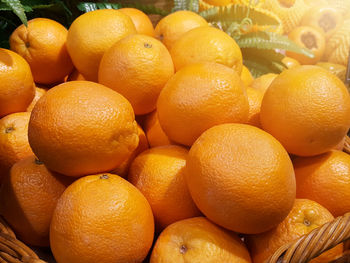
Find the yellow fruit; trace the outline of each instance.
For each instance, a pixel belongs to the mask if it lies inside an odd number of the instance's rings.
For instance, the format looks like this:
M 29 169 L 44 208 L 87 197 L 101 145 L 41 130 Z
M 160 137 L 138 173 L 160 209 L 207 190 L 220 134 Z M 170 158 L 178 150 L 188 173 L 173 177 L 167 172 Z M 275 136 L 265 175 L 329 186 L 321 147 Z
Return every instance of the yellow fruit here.
M 333 7 L 338 8 L 336 9 L 340 10 L 343 15 L 349 14 L 350 10 L 350 1 L 346 0 L 327 0 L 328 4 Z
M 254 80 L 254 79 L 248 68 L 243 65 L 241 74 L 241 78 L 246 87 L 250 86 Z
M 282 63 L 288 68 L 293 68 L 299 66 L 300 66 L 300 64 L 296 59 L 289 57 L 285 56 L 287 57 L 285 57 L 282 59 Z
M 272 82 L 278 75 L 273 73 L 269 73 L 264 75 L 263 75 L 257 78 L 252 82 L 251 87 L 258 90 L 262 91 L 264 94 Z
M 154 30 L 153 25 L 149 17 L 143 12 L 135 8 L 122 8 L 118 10 L 130 17 L 135 26 L 136 30 L 138 34 L 142 34 L 154 37 L 155 33 Z
M 345 82 L 347 68 L 343 65 L 326 62 L 320 62 L 315 65 L 318 66 L 319 66 L 327 70 L 335 75 L 344 82 Z

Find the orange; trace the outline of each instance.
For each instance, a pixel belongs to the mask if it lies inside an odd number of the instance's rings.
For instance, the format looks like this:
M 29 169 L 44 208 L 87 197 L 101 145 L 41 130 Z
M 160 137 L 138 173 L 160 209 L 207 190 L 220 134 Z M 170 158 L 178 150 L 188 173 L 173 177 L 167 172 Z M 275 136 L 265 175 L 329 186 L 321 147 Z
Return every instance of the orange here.
M 290 57 L 286 57 L 288 56 L 284 57 L 282 60 L 282 63 L 288 68 L 293 68 L 299 66 L 300 66 L 300 64 L 297 60 Z
M 295 170 L 297 185 L 297 197 L 310 199 L 319 203 L 328 209 L 335 217 L 344 215 L 345 213 L 350 212 L 350 156 L 342 151 L 332 150 L 332 151 L 313 157 L 301 157 L 297 158 L 293 161 Z
M 21 112 L 19 113 L 15 113 L 8 115 L 0 120 L 0 169 L 2 174 L 7 172 L 14 164 L 20 160 L 32 155 L 33 153 L 30 146 L 28 142 L 28 125 L 30 117 L 30 112 Z
M 308 57 L 305 55 L 289 51 L 286 51 L 286 55 L 297 60 L 303 65 L 308 64 L 315 64 L 320 61 L 325 51 L 325 39 L 324 34 L 319 31 L 319 30 L 309 26 L 300 26 L 295 28 L 289 33 L 288 37 L 298 45 L 303 48 L 307 48 L 307 49 L 311 50 L 314 56 L 313 58 Z
M 75 69 L 76 70 L 72 70 L 74 71 L 68 76 L 67 81 L 71 81 L 86 80 L 82 74 L 78 71 Z
M 155 37 L 161 41 L 170 51 L 173 46 L 175 42 L 187 32 L 195 28 L 203 26 L 208 26 L 206 20 L 196 13 L 189 11 L 185 10 L 181 10 L 170 14 L 160 20 L 156 26 L 155 31 Z
M 232 68 L 240 75 L 242 70 L 242 54 L 240 49 L 236 42 L 226 33 L 216 28 L 208 26 L 193 29 L 184 34 L 174 45 L 170 51 L 175 67 L 176 71 L 187 65 L 200 62 L 216 62 Z
M 99 64 L 102 57 L 105 52 L 119 40 L 128 35 L 136 33 L 135 27 L 130 17 L 120 11 L 111 9 L 105 9 L 88 12 L 76 18 L 68 30 L 67 45 L 68 51 L 77 70 L 88 80 L 97 81 Z
M 255 89 L 257 89 L 263 92 L 264 94 L 272 82 L 278 75 L 273 73 L 267 73 L 269 74 L 265 74 L 257 78 L 252 82 L 251 87 Z
M 344 147 L 346 139 L 347 136 L 346 136 L 334 147 L 333 148 L 334 150 L 338 150 L 341 151 L 345 148 Z
M 45 94 L 47 90 L 43 88 L 37 87 L 35 87 L 35 94 L 34 98 L 29 106 L 28 106 L 26 111 L 31 112 L 35 105 L 38 100 Z
M 118 10 L 129 16 L 134 24 L 134 25 L 136 29 L 137 33 L 147 35 L 153 37 L 154 37 L 155 34 L 153 26 L 151 21 L 149 17 L 143 12 L 137 9 L 133 8 L 122 8 Z
M 248 86 L 247 90 L 247 94 L 249 105 L 249 112 L 247 124 L 261 128 L 260 118 L 260 114 L 261 104 L 263 99 L 264 93 L 260 90 L 255 89 Z
M 269 134 L 253 126 L 242 124 L 223 124 L 211 128 L 203 133 L 191 147 L 186 165 L 186 180 L 193 199 L 197 206 L 210 220 L 219 225 L 235 232 L 251 234 L 264 232 L 273 228 L 283 221 L 290 211 L 293 205 L 295 197 L 295 180 L 293 166 L 288 154 L 279 142 Z
M 263 129 L 271 134 L 282 143 L 289 153 L 302 156 L 318 155 L 330 150 L 343 139 L 350 127 L 350 96 L 345 86 L 340 79 L 328 71 L 317 66 L 302 66 L 295 68 L 286 70 L 279 75 L 272 83 L 266 92 L 263 99 L 261 107 L 260 118 Z
M 166 134 L 171 140 L 181 144 L 191 146 L 198 137 L 206 130 L 215 125 L 224 123 L 239 122 L 243 123 L 247 121 L 249 109 L 248 101 L 244 85 L 239 76 L 234 70 L 223 65 L 214 63 L 197 63 L 185 67 L 176 73 L 168 82 L 162 91 L 159 97 L 157 107 L 159 121 L 162 128 Z
M 100 83 L 118 92 L 127 98 L 133 107 L 135 114 L 139 115 L 146 114 L 155 110 L 158 96 L 160 92 L 168 80 L 174 73 L 174 66 L 170 54 L 164 45 L 159 41 L 146 35 L 134 34 L 119 41 L 108 50 L 104 55 L 101 61 L 99 69 L 99 74 L 98 78 Z
M 247 87 L 251 85 L 253 83 L 254 79 L 250 72 L 248 68 L 243 65 L 241 74 L 241 78 L 243 82 Z
M 168 137 L 164 132 L 160 125 L 157 113 L 157 111 L 155 111 L 147 115 L 145 122 L 145 131 L 148 142 L 150 146 L 150 147 L 154 147 L 173 144 Z
M 68 53 L 66 43 L 68 31 L 64 26 L 53 20 L 45 18 L 36 18 L 28 21 L 28 26 L 22 25 L 15 30 L 10 37 L 10 45 L 12 49 L 26 59 L 30 66 L 33 76 L 35 82 L 43 84 L 50 84 L 59 82 L 63 80 L 65 76 L 69 74 L 73 69 L 73 65 L 70 57 Z
M 71 81 L 57 86 L 49 90 L 37 103 L 32 112 L 28 130 L 29 142 L 35 154 L 51 170 L 70 176 L 79 176 L 112 170 L 125 161 L 138 145 L 137 124 L 134 119 L 134 115 L 131 105 L 123 96 L 100 84 L 86 81 Z
M 309 26 L 314 28 L 318 30 L 323 33 L 326 38 L 327 39 L 333 35 L 343 23 L 343 18 L 341 12 L 337 9 L 333 7 L 326 5 L 319 5 L 311 8 L 304 16 L 301 22 L 301 26 Z
M 58 201 L 52 220 L 50 230 L 50 243 L 53 254 L 57 262 L 64 263 L 86 263 L 141 262 L 146 256 L 151 247 L 154 233 L 154 222 L 151 209 L 145 197 L 131 184 L 117 175 L 107 174 L 100 174 L 83 177 L 69 186 Z
M 5 177 L 0 193 L 0 210 L 2 215 L 11 226 L 20 240 L 30 245 L 39 246 L 49 246 L 49 229 L 52 215 L 58 199 L 73 179 L 56 174 L 49 171 L 42 162 L 32 155 L 16 163 L 12 168 L 9 175 Z
M 0 87 L 0 118 L 11 113 L 25 111 L 33 99 L 34 98 L 35 90 L 34 84 L 30 68 L 27 62 L 20 56 L 14 52 L 9 50 L 0 48 L 0 80 L 1 78 Z
M 148 142 L 145 134 L 141 127 L 138 125 L 137 124 L 137 129 L 139 140 L 138 146 L 137 147 L 127 159 L 115 169 L 110 173 L 116 174 L 122 177 L 126 177 L 128 173 L 130 166 L 132 162 L 139 154 L 143 152 L 149 148 Z
M 247 236 L 247 243 L 254 263 L 263 263 L 273 255 L 276 250 L 282 246 L 294 241 L 304 235 L 307 234 L 316 228 L 321 226 L 326 223 L 331 221 L 334 219 L 328 210 L 319 204 L 313 201 L 305 199 L 296 199 L 293 208 L 287 217 L 276 228 L 264 233 L 256 235 Z M 311 263 L 327 263 L 334 259 L 342 253 L 343 245 L 339 245 L 317 257 L 309 262 Z
M 128 180 L 140 190 L 144 195 L 150 204 L 155 218 L 156 228 L 159 231 L 171 224 L 180 220 L 201 215 L 193 201 L 190 194 L 186 183 L 184 174 L 188 150 L 182 147 L 173 145 L 166 146 L 153 148 L 142 153 L 134 160 L 129 171 Z
M 203 217 L 197 217 L 176 222 L 166 228 L 161 234 L 157 240 L 152 252 L 150 263 L 160 263 L 165 262 L 169 263 L 186 262 L 221 262 L 244 263 L 249 263 L 251 262 L 249 253 L 245 245 L 236 234 L 227 231 L 210 222 L 210 221 Z

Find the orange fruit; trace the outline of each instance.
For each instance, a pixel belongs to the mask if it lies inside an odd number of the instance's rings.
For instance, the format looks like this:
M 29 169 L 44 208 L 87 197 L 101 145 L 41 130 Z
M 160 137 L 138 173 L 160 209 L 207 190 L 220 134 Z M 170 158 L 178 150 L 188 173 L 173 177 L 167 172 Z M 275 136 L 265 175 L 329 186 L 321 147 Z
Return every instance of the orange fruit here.
M 297 184 L 297 198 L 306 198 L 317 202 L 329 210 L 335 217 L 344 215 L 345 213 L 350 212 L 350 156 L 342 151 L 332 150 L 332 151 L 313 157 L 300 157 L 293 160 Z
M 145 134 L 141 127 L 138 125 L 137 124 L 137 129 L 139 140 L 138 146 L 137 147 L 127 159 L 115 169 L 110 173 L 116 174 L 122 177 L 126 177 L 128 173 L 130 166 L 132 162 L 139 154 L 143 152 L 149 148 L 148 142 Z
M 265 74 L 253 80 L 252 84 L 251 85 L 252 88 L 262 91 L 264 94 L 272 82 L 278 75 L 273 73 L 267 73 L 269 74 Z
M 345 148 L 344 147 L 346 139 L 347 136 L 346 136 L 334 147 L 333 148 L 334 150 L 338 150 L 341 151 Z
M 30 68 L 27 62 L 20 56 L 14 52 L 9 50 L 0 48 L 0 77 L 1 81 L 0 86 L 0 118 L 11 113 L 25 111 L 26 109 L 34 98 L 35 90 L 34 84 Z
M 46 168 L 44 164 L 37 159 L 32 155 L 14 164 L 9 175 L 5 177 L 0 193 L 0 210 L 2 215 L 11 226 L 20 240 L 30 245 L 39 246 L 49 246 L 49 229 L 52 215 L 58 199 L 67 187 L 73 181 L 69 177 L 65 177 L 51 172 Z
M 26 111 L 31 112 L 35 105 L 38 100 L 45 94 L 47 90 L 43 88 L 37 87 L 35 87 L 35 94 L 34 98 L 29 106 L 28 106 Z
M 217 63 L 197 63 L 185 67 L 176 73 L 168 82 L 161 92 L 158 100 L 157 107 L 159 121 L 162 128 L 168 137 L 175 142 L 190 146 L 206 130 L 215 125 L 234 122 L 246 122 L 248 117 L 249 107 L 244 85 L 239 76 L 233 69 Z
M 185 10 L 181 10 L 170 14 L 160 20 L 156 26 L 155 31 L 155 37 L 161 41 L 162 41 L 165 46 L 170 50 L 176 41 L 186 33 L 192 29 L 203 26 L 208 26 L 206 20 L 196 13 L 189 11 Z
M 286 70 L 279 75 L 272 83 L 266 92 L 263 99 L 261 107 L 260 118 L 263 129 L 271 134 L 282 143 L 289 153 L 302 156 L 307 156 L 320 154 L 330 150 L 343 139 L 350 127 L 350 96 L 343 82 L 334 75 L 328 71 L 317 66 L 301 66 L 296 68 Z
M 77 69 L 73 70 L 73 72 L 68 76 L 67 81 L 71 81 L 86 80 L 82 74 L 77 70 L 75 70 Z
M 245 245 L 237 235 L 221 228 L 203 217 L 197 217 L 176 222 L 166 228 L 161 234 L 157 240 L 153 249 L 150 261 L 150 263 L 157 263 L 166 262 L 170 263 L 185 262 L 222 262 L 245 263 L 249 263 L 251 262 L 249 253 Z
M 249 87 L 247 89 L 247 94 L 249 105 L 249 112 L 247 124 L 261 128 L 260 118 L 260 114 L 261 104 L 263 99 L 264 93 L 260 90 Z
M 305 199 L 296 199 L 293 208 L 287 217 L 275 228 L 267 232 L 260 234 L 247 236 L 247 243 L 254 263 L 262 263 L 269 259 L 274 253 L 280 247 L 294 241 L 304 235 L 328 222 L 332 221 L 334 218 L 328 210 L 319 204 L 313 201 Z M 342 253 L 343 245 L 341 244 L 324 253 L 318 257 L 310 261 L 310 263 L 327 263 L 334 259 Z
M 136 29 L 137 33 L 147 35 L 153 37 L 154 37 L 155 33 L 154 30 L 153 25 L 149 17 L 143 12 L 135 8 L 122 8 L 118 10 L 129 16 L 134 24 L 134 25 Z
M 127 98 L 133 107 L 135 114 L 141 115 L 146 114 L 155 110 L 158 96 L 160 92 L 168 80 L 174 73 L 174 66 L 170 54 L 164 45 L 159 41 L 146 35 L 134 34 L 119 41 L 108 50 L 104 55 L 100 64 L 98 78 L 100 83 L 118 92 Z
M 309 26 L 300 26 L 293 29 L 287 36 L 298 45 L 303 48 L 307 48 L 307 49 L 311 50 L 314 56 L 313 58 L 308 57 L 305 55 L 289 51 L 286 51 L 286 55 L 297 60 L 301 64 L 305 65 L 306 64 L 315 64 L 320 61 L 325 51 L 325 39 L 324 34 L 319 31 L 319 30 Z
M 311 8 L 304 16 L 301 22 L 301 26 L 309 26 L 314 28 L 318 30 L 323 33 L 326 39 L 332 36 L 337 29 L 341 26 L 343 22 L 343 18 L 341 12 L 337 9 L 333 7 L 326 5 L 318 5 Z
M 83 177 L 69 186 L 58 201 L 52 220 L 50 230 L 50 243 L 53 254 L 57 262 L 84 263 L 141 262 L 146 256 L 151 247 L 154 233 L 154 222 L 151 209 L 145 197 L 131 184 L 117 175 L 107 174 L 100 174 Z
M 284 57 L 282 60 L 282 63 L 288 68 L 293 68 L 299 66 L 300 66 L 300 64 L 297 60 L 290 57 L 286 57 L 288 56 Z
M 240 75 L 242 70 L 242 54 L 240 49 L 236 42 L 226 33 L 216 28 L 208 26 L 200 27 L 191 30 L 186 33 L 175 43 L 170 51 L 175 67 L 176 71 L 190 64 L 201 62 L 216 62 L 232 68 Z
M 73 65 L 70 57 L 68 53 L 66 43 L 68 31 L 63 25 L 53 20 L 45 18 L 36 18 L 28 21 L 28 27 L 23 24 L 18 27 L 12 34 L 10 37 L 10 48 L 26 59 L 30 66 L 33 76 L 35 82 L 43 84 L 48 84 L 60 82 L 73 70 Z
M 138 156 L 133 162 L 129 171 L 128 177 L 128 181 L 137 187 L 146 198 L 150 204 L 155 218 L 156 228 L 159 231 L 171 224 L 177 221 L 188 218 L 199 216 L 200 213 L 193 201 L 190 194 L 186 183 L 184 174 L 188 150 L 182 147 L 173 145 L 151 148 Z
M 250 72 L 248 68 L 243 65 L 241 74 L 241 78 L 243 82 L 247 87 L 251 85 L 253 83 L 254 79 Z
M 136 33 L 135 27 L 130 17 L 120 11 L 111 9 L 105 9 L 88 12 L 76 18 L 68 30 L 67 45 L 68 51 L 77 70 L 88 80 L 97 81 L 99 64 L 102 57 L 105 52 L 119 40 L 128 35 Z
M 15 113 L 8 115 L 0 120 L 0 170 L 2 170 L 2 173 L 6 173 L 16 162 L 29 156 L 34 155 L 28 142 L 28 125 L 30 117 L 30 112 L 21 112 L 19 113 Z
M 123 96 L 100 84 L 86 81 L 71 81 L 57 86 L 49 90 L 37 103 L 32 112 L 28 130 L 29 142 L 35 154 L 49 169 L 70 176 L 79 176 L 112 170 L 125 161 L 138 145 L 137 125 L 134 119 L 134 115 L 131 105 Z
M 290 211 L 293 205 L 295 197 L 295 180 L 293 166 L 288 154 L 279 142 L 269 134 L 253 126 L 242 124 L 223 124 L 211 128 L 203 133 L 191 147 L 187 161 L 185 174 L 188 186 L 193 199 L 197 206 L 210 220 L 219 225 L 235 232 L 251 234 L 264 232 L 273 228 L 283 221 Z
M 158 117 L 157 111 L 155 111 L 147 115 L 145 122 L 145 131 L 148 142 L 150 146 L 150 147 L 154 147 L 173 144 L 164 132 L 160 125 Z

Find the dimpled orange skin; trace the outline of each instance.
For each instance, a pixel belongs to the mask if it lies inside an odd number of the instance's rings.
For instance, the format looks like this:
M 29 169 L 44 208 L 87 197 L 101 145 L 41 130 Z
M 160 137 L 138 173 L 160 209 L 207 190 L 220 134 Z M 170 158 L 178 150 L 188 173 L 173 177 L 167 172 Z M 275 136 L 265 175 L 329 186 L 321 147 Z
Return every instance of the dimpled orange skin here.
M 100 84 L 86 81 L 72 81 L 57 86 L 49 90 L 37 103 L 32 112 L 28 130 L 29 142 L 36 156 L 52 170 L 70 176 L 78 176 L 92 174 L 96 172 L 110 171 L 126 160 L 138 145 L 137 125 L 131 105 L 123 96 Z
M 68 187 L 59 200 L 53 216 L 50 228 L 50 243 L 52 251 L 57 263 L 81 263 L 142 262 L 151 248 L 154 234 L 154 220 L 150 206 L 144 196 L 131 184 L 119 176 L 111 174 L 99 174 L 84 177 L 78 180 Z
M 12 113 L 25 111 L 33 99 L 35 92 L 35 88 L 31 71 L 29 66 L 27 62 L 20 56 L 14 52 L 9 50 L 0 48 L 0 80 L 1 78 L 0 87 L 0 118 Z
M 64 191 L 68 185 L 72 182 L 72 178 L 67 177 L 50 172 L 43 163 L 39 161 L 32 155 L 16 163 L 12 168 L 9 175 L 5 177 L 0 193 L 0 210 L 2 215 L 11 226 L 19 239 L 28 245 L 41 246 L 49 246 L 49 229 L 52 215 L 58 199 Z
M 313 201 L 305 199 L 296 199 L 293 208 L 289 214 L 276 228 L 264 233 L 256 235 L 246 236 L 247 243 L 252 259 L 254 263 L 261 263 L 266 262 L 267 259 L 272 256 L 275 251 L 282 246 L 294 241 L 300 237 L 323 225 L 333 220 L 334 218 L 328 210 L 319 204 Z M 341 244 L 325 252 L 318 257 L 308 262 L 311 263 L 327 263 L 333 260 L 342 254 L 343 245 Z
M 29 144 L 27 135 L 28 131 L 28 125 L 30 117 L 30 112 L 21 112 L 19 113 L 15 113 L 8 115 L 0 120 L 0 169 L 3 172 L 7 172 L 16 162 L 29 156 L 34 155 Z
M 160 20 L 156 26 L 155 31 L 155 37 L 161 41 L 162 41 L 165 46 L 170 50 L 176 41 L 184 34 L 192 29 L 202 26 L 209 26 L 206 20 L 196 13 L 190 11 L 184 10 L 180 10 L 182 11 L 177 11 L 168 15 Z
M 260 117 L 261 102 L 262 102 L 264 94 L 261 90 L 253 89 L 255 88 L 248 87 L 247 90 L 247 94 L 249 105 L 249 114 L 247 124 L 261 128 Z
M 155 111 L 147 115 L 145 122 L 145 131 L 148 142 L 150 146 L 150 147 L 154 147 L 173 144 L 168 137 L 164 132 L 159 123 L 157 111 Z
M 227 34 L 219 29 L 208 26 L 193 29 L 184 34 L 174 45 L 170 51 L 175 67 L 176 71 L 190 64 L 201 62 L 214 62 L 225 65 L 235 70 L 240 76 L 242 69 L 242 54 L 240 49 L 236 42 Z
M 296 158 L 293 162 L 295 170 L 297 185 L 297 198 L 307 198 L 316 201 L 328 209 L 335 217 L 344 215 L 345 213 L 350 212 L 350 156 L 343 152 L 335 150 L 313 157 L 302 157 Z
M 45 94 L 47 90 L 43 88 L 35 87 L 35 94 L 34 98 L 31 103 L 28 107 L 26 111 L 29 112 L 31 112 L 35 105 L 38 100 Z
M 93 81 L 97 81 L 98 77 L 98 69 L 100 61 L 104 53 L 119 40 L 127 36 L 128 35 L 136 33 L 136 29 L 130 17 L 120 11 L 111 9 L 105 9 L 88 12 L 76 18 L 68 30 L 67 45 L 68 51 L 77 70 L 88 80 Z
M 155 33 L 154 30 L 153 25 L 149 17 L 143 12 L 137 9 L 133 8 L 122 8 L 118 10 L 125 14 L 129 16 L 134 24 L 135 27 L 138 34 L 142 34 L 154 37 Z
M 119 41 L 108 50 L 104 55 L 101 61 L 99 69 L 99 83 L 100 83 L 118 92 L 128 99 L 133 107 L 135 114 L 139 115 L 146 114 L 155 110 L 157 99 L 161 90 L 169 79 L 174 73 L 174 67 L 171 56 L 165 46 L 159 41 L 146 35 L 134 34 Z
M 197 217 L 179 221 L 167 227 L 160 235 L 156 242 L 151 255 L 150 263 L 161 263 L 165 262 L 169 263 L 188 262 L 220 262 L 243 263 L 250 263 L 251 261 L 249 253 L 245 245 L 236 234 L 228 231 L 214 224 L 204 217 Z
M 287 216 L 293 205 L 296 191 L 293 167 L 288 154 L 279 142 L 269 134 L 253 126 L 242 124 L 223 124 L 211 128 L 202 134 L 191 148 L 187 161 L 185 174 L 188 186 L 193 199 L 197 206 L 207 218 L 219 225 L 235 232 L 251 234 L 264 232 L 278 225 Z
M 68 31 L 63 25 L 53 20 L 45 18 L 36 18 L 29 21 L 27 27 L 23 24 L 14 31 L 10 37 L 10 45 L 12 49 L 26 59 L 30 66 L 35 83 L 50 84 L 62 81 L 64 77 L 70 73 L 73 69 L 73 65 L 67 50 L 66 43 Z
M 245 123 L 248 117 L 249 107 L 248 101 L 244 85 L 239 76 L 234 70 L 223 65 L 215 63 L 196 63 L 188 66 L 177 72 L 168 82 L 161 92 L 158 100 L 157 107 L 158 116 L 160 124 L 165 133 L 171 140 L 184 145 L 191 146 L 198 137 L 206 130 L 215 125 L 234 122 Z
M 144 152 L 135 158 L 131 166 L 127 180 L 137 187 L 144 195 L 150 204 L 155 218 L 156 228 L 159 232 L 169 225 L 180 220 L 201 215 L 198 209 L 192 199 L 187 186 L 184 173 L 186 162 L 186 158 L 188 154 L 188 150 L 182 147 L 173 145 L 157 147 Z
M 328 71 L 317 66 L 302 66 L 295 68 L 286 70 L 279 75 L 271 84 L 264 96 L 261 107 L 260 118 L 263 129 L 279 140 L 289 153 L 301 156 L 308 156 L 317 155 L 330 150 L 335 146 L 343 139 L 350 127 L 350 96 L 345 86 L 340 79 Z

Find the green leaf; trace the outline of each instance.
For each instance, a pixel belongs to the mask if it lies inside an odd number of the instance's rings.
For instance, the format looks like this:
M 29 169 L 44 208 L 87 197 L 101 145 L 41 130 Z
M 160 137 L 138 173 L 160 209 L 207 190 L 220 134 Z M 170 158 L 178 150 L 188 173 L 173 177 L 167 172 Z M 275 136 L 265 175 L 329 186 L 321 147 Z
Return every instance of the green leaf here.
M 288 38 L 288 37 L 271 32 L 267 32 L 259 31 L 261 32 L 256 32 L 245 34 L 240 37 L 235 39 L 238 45 L 242 48 L 252 48 L 269 50 L 273 50 L 277 49 L 281 50 L 290 51 L 297 53 L 302 54 L 311 58 L 315 56 L 309 49 L 303 48 L 299 46 L 294 42 Z
M 21 0 L 1 0 L 1 2 L 6 4 L 7 6 L 11 8 L 11 9 L 19 18 L 24 25 L 27 26 L 27 18 L 25 12 L 25 10 L 23 6 L 20 1 Z
M 131 3 L 124 4 L 123 2 L 122 7 L 130 7 L 138 9 L 142 11 L 147 14 L 154 14 L 164 16 L 168 15 L 170 12 L 166 10 L 159 8 L 153 5 L 150 5 L 138 3 Z
M 101 9 L 120 9 L 121 7 L 121 5 L 116 3 L 103 3 L 85 2 L 79 2 L 77 6 L 79 10 L 86 13 L 87 12 L 93 11 Z
M 197 0 L 174 0 L 174 8 L 172 9 L 172 13 L 173 12 L 181 10 L 189 10 L 194 12 L 198 12 L 199 10 L 199 1 Z

